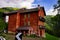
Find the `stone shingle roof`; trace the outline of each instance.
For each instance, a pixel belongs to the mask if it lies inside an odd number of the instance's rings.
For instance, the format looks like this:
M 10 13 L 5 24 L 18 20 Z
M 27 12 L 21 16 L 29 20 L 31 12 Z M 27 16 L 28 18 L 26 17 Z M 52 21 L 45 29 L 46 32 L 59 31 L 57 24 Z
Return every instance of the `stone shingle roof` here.
M 37 6 L 37 8 L 27 9 L 23 8 L 15 11 L 9 12 L 5 12 L 3 13 L 7 15 L 8 14 L 13 14 L 18 12 L 21 13 L 31 12 L 35 12 L 41 10 L 41 8 L 44 12 L 44 15 L 46 15 L 44 8 L 45 7 L 40 7 L 40 10 Z

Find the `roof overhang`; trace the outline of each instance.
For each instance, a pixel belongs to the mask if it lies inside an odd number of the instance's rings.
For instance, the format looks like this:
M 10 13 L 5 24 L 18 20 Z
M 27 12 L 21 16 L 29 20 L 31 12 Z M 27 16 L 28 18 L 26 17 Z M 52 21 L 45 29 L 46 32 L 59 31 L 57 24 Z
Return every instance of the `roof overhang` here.
M 22 8 L 24 9 L 20 9 L 16 11 L 8 12 L 4 12 L 5 15 L 8 15 L 13 14 L 19 12 L 19 13 L 23 13 L 34 12 L 38 12 L 40 10 L 37 6 L 37 8 L 28 9 Z M 43 10 L 45 17 L 46 15 L 44 8 L 45 7 L 39 7 Z

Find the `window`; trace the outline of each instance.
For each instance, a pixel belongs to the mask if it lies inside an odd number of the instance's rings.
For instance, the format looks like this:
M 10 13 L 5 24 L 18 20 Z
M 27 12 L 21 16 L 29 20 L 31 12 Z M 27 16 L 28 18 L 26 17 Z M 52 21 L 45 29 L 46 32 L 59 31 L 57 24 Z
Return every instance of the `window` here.
M 5 21 L 6 22 L 8 22 L 9 16 L 6 16 Z
M 29 14 L 25 14 L 24 17 L 24 26 L 29 25 L 30 25 L 30 14 Z M 28 22 L 25 21 L 27 17 L 27 15 L 28 15 Z
M 30 18 L 30 14 L 28 14 L 28 18 Z
M 25 23 L 26 18 L 26 14 L 24 14 L 24 26 L 26 26 L 26 21 Z
M 26 26 L 26 22 L 24 20 L 24 26 Z
M 30 14 L 28 14 L 28 25 L 30 25 L 30 19 L 29 21 L 30 17 Z
M 24 19 L 26 19 L 26 13 L 24 16 Z
M 30 25 L 30 21 L 28 21 L 28 25 Z

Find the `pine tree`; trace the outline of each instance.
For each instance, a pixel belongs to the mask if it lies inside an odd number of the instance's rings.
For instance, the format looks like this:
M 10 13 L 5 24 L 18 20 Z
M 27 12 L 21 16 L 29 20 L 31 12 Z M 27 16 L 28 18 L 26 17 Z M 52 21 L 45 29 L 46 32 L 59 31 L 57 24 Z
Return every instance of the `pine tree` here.
M 60 0 L 58 0 L 58 6 L 60 6 Z
M 58 3 L 54 5 L 54 9 L 56 9 L 60 7 L 60 0 L 59 0 L 56 2 Z

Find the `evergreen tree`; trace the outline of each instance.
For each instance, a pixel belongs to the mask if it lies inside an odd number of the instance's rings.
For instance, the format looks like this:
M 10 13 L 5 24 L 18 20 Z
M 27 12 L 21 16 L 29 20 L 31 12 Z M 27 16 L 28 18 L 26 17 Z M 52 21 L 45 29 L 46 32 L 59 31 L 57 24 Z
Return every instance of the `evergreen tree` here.
M 53 31 L 54 35 L 59 36 L 60 38 L 60 14 L 58 14 L 51 19 L 53 26 Z
M 18 8 L 6 7 L 4 8 L 0 8 L 0 32 L 1 32 L 7 27 L 7 23 L 4 22 L 3 15 L 4 12 L 9 12 L 13 11 L 18 10 Z
M 58 4 L 60 7 L 60 0 L 58 0 Z

